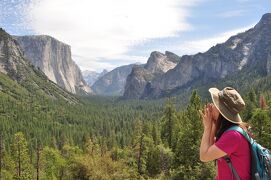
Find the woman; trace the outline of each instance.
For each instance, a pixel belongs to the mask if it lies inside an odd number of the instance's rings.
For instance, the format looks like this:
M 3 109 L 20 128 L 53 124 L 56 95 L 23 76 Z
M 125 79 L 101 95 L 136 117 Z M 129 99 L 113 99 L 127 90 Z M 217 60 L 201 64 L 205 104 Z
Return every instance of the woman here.
M 248 141 L 239 132 L 232 130 L 226 131 L 229 127 L 234 126 L 239 126 L 247 132 L 247 125 L 243 123 L 241 118 L 239 112 L 244 108 L 245 104 L 242 98 L 238 92 L 234 89 L 230 87 L 226 87 L 221 91 L 216 88 L 210 88 L 209 91 L 211 95 L 213 103 L 207 104 L 204 108 L 204 112 L 200 111 L 204 127 L 204 131 L 201 142 L 200 151 L 200 161 L 207 162 L 217 160 L 217 180 L 226 180 L 237 179 L 235 173 L 237 173 L 241 180 L 250 180 L 250 146 Z M 228 165 L 225 157 L 229 157 L 230 161 L 236 172 L 233 172 L 229 165 Z

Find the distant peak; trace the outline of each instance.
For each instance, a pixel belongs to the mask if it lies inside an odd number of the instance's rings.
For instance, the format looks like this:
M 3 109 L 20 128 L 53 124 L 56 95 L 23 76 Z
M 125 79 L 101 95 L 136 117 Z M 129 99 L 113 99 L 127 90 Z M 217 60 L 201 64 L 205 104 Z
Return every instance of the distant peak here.
M 165 55 L 168 56 L 179 56 L 177 55 L 176 54 L 169 51 L 165 51 Z
M 264 25 L 269 24 L 267 25 L 271 24 L 271 13 L 267 13 L 263 15 L 259 23 L 262 25 Z
M 263 15 L 261 19 L 270 19 L 271 17 L 271 13 L 267 13 Z
M 153 51 L 150 55 L 149 60 L 148 58 L 147 64 L 155 62 L 160 59 L 164 58 L 166 56 L 162 53 L 157 51 Z
M 2 32 L 6 32 L 5 33 L 7 32 L 2 28 L 0 28 L 1 33 Z
M 153 51 L 150 56 L 156 56 L 154 57 L 159 56 L 164 56 L 164 54 L 158 51 Z
M 6 38 L 11 36 L 2 28 L 0 28 L 0 36 L 2 37 L 6 37 Z

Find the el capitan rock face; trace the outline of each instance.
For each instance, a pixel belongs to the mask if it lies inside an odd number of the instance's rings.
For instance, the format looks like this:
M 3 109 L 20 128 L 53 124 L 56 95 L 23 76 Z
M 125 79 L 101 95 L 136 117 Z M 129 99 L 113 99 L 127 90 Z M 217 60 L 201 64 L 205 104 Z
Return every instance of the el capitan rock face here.
M 23 94 L 25 95 L 29 93 L 33 96 L 56 99 L 60 100 L 64 100 L 70 103 L 79 103 L 78 99 L 70 93 L 61 88 L 57 85 L 48 79 L 48 77 L 41 71 L 33 66 L 23 55 L 21 48 L 16 40 L 14 40 L 12 36 L 7 33 L 0 27 L 0 66 L 1 82 L 0 89 L 5 95 L 5 93 L 13 98 L 18 98 L 18 94 Z M 13 88 L 5 83 L 10 81 L 13 83 Z
M 200 83 L 197 85 L 202 85 L 211 82 L 215 82 L 228 76 L 234 75 L 244 70 L 249 71 L 255 71 L 264 76 L 271 74 L 271 14 L 269 13 L 263 16 L 258 24 L 253 28 L 245 32 L 236 35 L 229 38 L 225 43 L 219 44 L 211 48 L 206 52 L 193 55 L 185 55 L 181 57 L 177 66 L 167 71 L 158 78 L 153 78 L 147 83 L 142 83 L 140 88 L 145 90 L 138 91 L 138 88 L 127 88 L 127 92 L 125 92 L 128 98 L 158 98 L 163 96 L 167 92 L 173 91 L 177 88 L 188 87 L 196 83 Z M 133 90 L 139 93 L 135 96 L 131 94 Z
M 83 78 L 83 77 L 79 68 L 71 58 L 71 51 L 70 46 L 59 41 L 49 36 L 41 35 L 36 36 L 13 36 L 19 44 L 25 56 L 34 66 L 38 68 L 45 73 L 48 78 L 57 84 L 61 87 L 72 93 L 77 94 L 88 94 L 93 91 L 87 85 Z

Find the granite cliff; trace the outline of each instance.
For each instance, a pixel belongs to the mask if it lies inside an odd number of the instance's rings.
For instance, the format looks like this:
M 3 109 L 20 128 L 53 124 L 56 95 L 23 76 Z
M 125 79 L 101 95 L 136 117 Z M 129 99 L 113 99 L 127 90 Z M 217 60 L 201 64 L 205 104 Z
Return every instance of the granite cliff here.
M 168 51 L 164 54 L 160 52 L 156 51 L 155 51 L 153 52 L 152 52 L 147 62 L 144 66 L 136 66 L 133 68 L 131 73 L 127 78 L 125 89 L 123 97 L 126 99 L 133 98 L 141 98 L 144 94 L 145 88 L 150 82 L 160 78 L 161 76 L 171 69 L 172 69 L 176 66 L 178 61 L 179 61 L 179 57 L 176 55 Z
M 89 94 L 93 91 L 87 85 L 83 78 L 83 77 L 79 68 L 71 58 L 71 50 L 70 46 L 59 41 L 49 36 L 41 35 L 35 36 L 14 36 L 14 38 L 19 44 L 24 54 L 25 58 L 29 60 L 33 65 L 39 69 L 44 72 L 49 79 L 57 84 L 61 87 L 74 94 Z

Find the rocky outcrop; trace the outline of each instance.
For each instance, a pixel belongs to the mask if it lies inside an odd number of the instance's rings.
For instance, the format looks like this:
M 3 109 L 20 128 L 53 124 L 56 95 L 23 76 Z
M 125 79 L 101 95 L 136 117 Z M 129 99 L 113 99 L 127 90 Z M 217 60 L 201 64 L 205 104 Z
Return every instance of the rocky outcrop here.
M 171 60 L 173 52 L 171 55 L 168 51 L 166 55 L 165 54 L 155 51 L 156 52 L 152 52 L 148 60 L 146 65 L 143 67 L 151 73 L 156 74 L 162 74 L 166 72 L 170 69 L 174 68 L 176 65 L 175 59 L 172 59 Z M 170 55 L 170 56 L 167 56 L 167 54 Z
M 70 46 L 59 41 L 49 36 L 40 35 L 38 36 L 16 36 L 14 37 L 21 47 L 25 57 L 36 67 L 43 71 L 49 79 L 68 91 L 75 94 L 88 94 L 92 92 L 84 80 L 80 70 L 71 57 L 71 50 Z
M 165 73 L 169 70 L 175 67 L 179 59 L 179 57 L 173 53 L 167 51 L 165 54 L 155 51 L 153 52 L 152 52 L 147 62 L 144 66 L 135 66 L 132 71 L 130 75 L 127 78 L 124 95 L 122 96 L 126 99 L 137 98 L 141 98 L 147 84 L 156 79 L 158 79 Z
M 121 66 L 112 70 L 99 78 L 91 87 L 93 90 L 95 94 L 110 96 L 119 96 L 123 95 L 125 85 L 127 76 L 131 73 L 133 65 L 134 67 L 135 65 L 136 64 L 131 64 L 129 65 Z
M 86 70 L 82 72 L 83 77 L 86 83 L 91 87 L 99 78 L 103 76 L 107 73 L 108 73 L 108 71 L 104 69 L 101 73 L 95 72 L 97 71 L 92 71 Z
M 0 30 L 0 72 L 5 74 L 7 75 L 14 80 L 19 81 L 23 80 L 24 78 L 24 73 L 22 73 L 23 67 L 28 65 L 27 64 L 27 60 L 26 62 L 22 57 L 23 55 L 16 41 L 13 40 L 11 36 L 6 33 L 1 27 Z
M 132 98 L 158 98 L 170 93 L 178 89 L 187 87 L 188 88 L 196 85 L 199 86 L 207 83 L 214 82 L 239 73 L 242 71 L 248 73 L 257 71 L 257 73 L 263 76 L 270 75 L 271 69 L 271 60 L 270 56 L 271 48 L 271 14 L 269 13 L 263 16 L 260 21 L 255 27 L 244 32 L 231 37 L 225 43 L 214 46 L 204 53 L 199 53 L 195 55 L 186 55 L 182 56 L 177 66 L 163 74 L 159 78 L 155 78 L 146 84 L 143 92 Z

